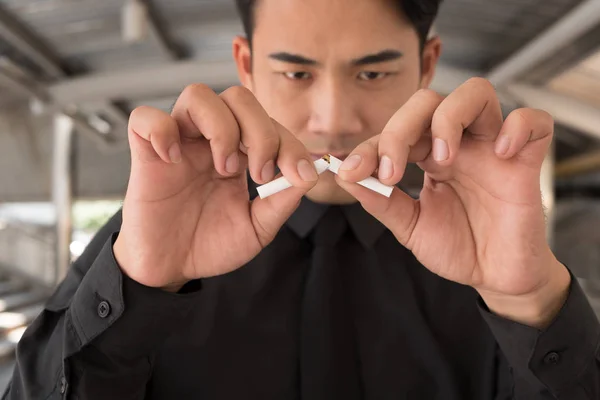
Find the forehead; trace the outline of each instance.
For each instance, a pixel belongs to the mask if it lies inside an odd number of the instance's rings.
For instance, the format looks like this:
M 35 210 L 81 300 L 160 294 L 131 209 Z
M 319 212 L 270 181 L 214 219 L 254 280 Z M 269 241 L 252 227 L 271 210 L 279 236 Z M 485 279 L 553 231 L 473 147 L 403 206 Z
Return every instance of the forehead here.
M 269 50 L 279 47 L 281 51 L 291 48 L 298 52 L 307 51 L 313 53 L 319 49 L 334 48 L 343 53 L 358 53 L 380 48 L 397 48 L 413 41 L 418 43 L 418 36 L 393 0 L 259 0 L 255 12 L 255 28 L 253 38 L 255 47 L 263 47 Z

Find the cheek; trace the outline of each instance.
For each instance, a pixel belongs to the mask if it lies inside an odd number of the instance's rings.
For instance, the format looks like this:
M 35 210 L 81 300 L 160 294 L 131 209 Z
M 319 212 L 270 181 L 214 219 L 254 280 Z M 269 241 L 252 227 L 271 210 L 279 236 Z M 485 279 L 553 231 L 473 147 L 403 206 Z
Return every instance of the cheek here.
M 379 134 L 385 127 L 385 126 L 392 117 L 406 102 L 415 92 L 414 90 L 406 90 L 406 88 L 402 88 L 399 90 L 391 90 L 388 92 L 379 94 L 379 96 L 375 96 L 369 97 L 362 102 L 360 107 L 362 115 L 367 122 L 368 120 L 369 132 L 372 134 Z
M 254 82 L 254 94 L 269 116 L 277 121 L 292 132 L 300 132 L 306 117 L 306 113 L 307 107 L 305 103 L 305 97 L 300 93 L 292 93 L 284 82 L 272 76 L 262 77 L 257 76 Z

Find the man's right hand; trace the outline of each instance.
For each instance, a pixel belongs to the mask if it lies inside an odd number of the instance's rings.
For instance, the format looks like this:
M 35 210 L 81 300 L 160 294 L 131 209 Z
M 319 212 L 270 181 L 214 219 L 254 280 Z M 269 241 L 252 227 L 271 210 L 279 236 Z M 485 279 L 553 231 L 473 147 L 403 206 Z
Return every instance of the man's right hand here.
M 144 285 L 174 291 L 190 280 L 224 274 L 243 266 L 271 242 L 280 228 L 297 207 L 302 196 L 316 184 L 318 177 L 309 154 L 303 145 L 287 130 L 270 118 L 250 91 L 241 87 L 233 87 L 218 95 L 204 85 L 191 85 L 183 91 L 170 115 L 157 109 L 142 106 L 133 111 L 130 118 L 128 132 L 132 161 L 130 178 L 123 206 L 123 221 L 120 233 L 113 247 L 117 261 L 126 275 Z M 274 178 L 276 164 L 294 187 L 266 199 L 256 199 L 250 203 L 247 187 L 246 168 L 256 183 L 266 183 Z

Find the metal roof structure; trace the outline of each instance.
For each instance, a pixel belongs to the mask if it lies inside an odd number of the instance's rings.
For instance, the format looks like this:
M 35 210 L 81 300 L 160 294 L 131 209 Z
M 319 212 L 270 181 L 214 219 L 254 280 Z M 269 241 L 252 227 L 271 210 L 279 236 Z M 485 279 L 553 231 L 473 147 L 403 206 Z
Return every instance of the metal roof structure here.
M 48 169 L 24 167 L 22 172 L 15 176 L 13 155 L 18 153 L 28 161 L 20 164 L 47 164 L 51 153 L 52 114 L 61 113 L 71 118 L 78 134 L 76 165 L 79 172 L 74 187 L 77 197 L 118 197 L 124 193 L 128 166 L 125 131 L 129 111 L 142 103 L 168 109 L 182 88 L 193 82 L 203 82 L 219 89 L 236 83 L 237 79 L 231 55 L 231 38 L 242 31 L 233 0 L 0 0 L 0 181 L 13 183 L 0 190 L 0 201 L 39 200 L 50 197 Z M 518 105 L 545 109 L 554 115 L 557 125 L 557 156 L 559 160 L 579 156 L 597 148 L 600 129 L 600 0 L 504 0 L 496 2 L 481 0 L 444 0 L 435 28 L 443 40 L 443 56 L 432 88 L 446 94 L 471 76 L 482 76 L 492 80 L 508 109 Z M 123 12 L 126 2 L 141 1 L 148 7 L 150 33 L 145 40 L 133 44 L 123 40 Z

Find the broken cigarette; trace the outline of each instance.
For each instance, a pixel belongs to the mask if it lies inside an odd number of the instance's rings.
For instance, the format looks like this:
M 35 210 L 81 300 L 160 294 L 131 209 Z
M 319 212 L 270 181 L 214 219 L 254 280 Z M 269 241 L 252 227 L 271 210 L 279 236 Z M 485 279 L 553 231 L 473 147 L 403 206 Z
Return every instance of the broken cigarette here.
M 279 192 L 288 188 L 292 187 L 292 185 L 286 178 L 282 176 L 266 184 L 256 187 L 260 198 L 263 199 Z M 324 156 L 324 157 L 317 160 L 314 163 L 316 170 L 319 175 L 328 170 L 329 166 L 329 161 L 328 156 Z
M 390 197 L 393 190 L 393 186 L 389 186 L 382 183 L 377 179 L 373 177 L 369 177 L 356 183 L 362 186 L 385 196 Z M 329 170 L 337 175 L 342 162 L 342 160 L 330 155 L 329 158 Z
M 256 188 L 261 199 L 268 197 L 292 186 L 290 182 L 285 177 L 281 177 Z M 331 155 L 326 155 L 314 162 L 315 167 L 319 175 L 328 170 L 329 170 L 337 175 L 342 162 L 343 161 Z M 393 187 L 384 184 L 374 177 L 369 177 L 356 183 L 362 186 L 390 198 L 393 188 Z

